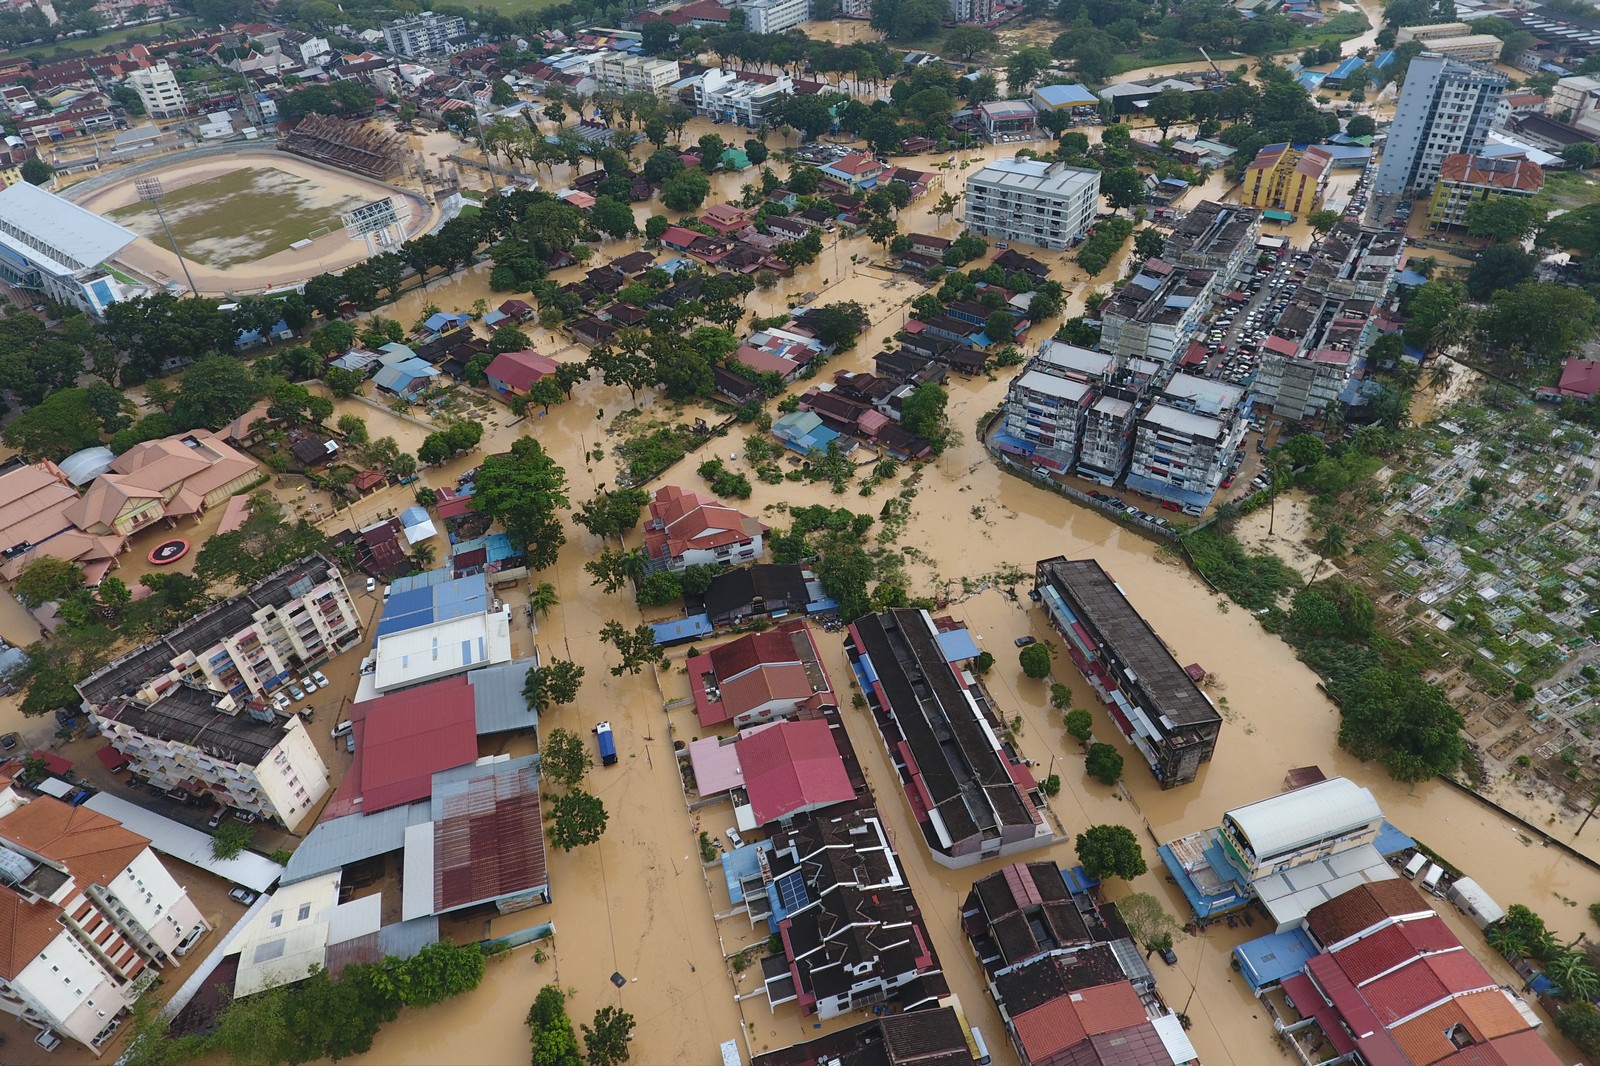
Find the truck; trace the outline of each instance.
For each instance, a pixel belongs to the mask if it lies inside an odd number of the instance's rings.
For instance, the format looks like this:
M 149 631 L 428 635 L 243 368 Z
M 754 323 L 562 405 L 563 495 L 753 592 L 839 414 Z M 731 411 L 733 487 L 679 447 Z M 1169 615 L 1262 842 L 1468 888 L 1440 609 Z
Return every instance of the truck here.
M 617 760 L 617 754 L 612 729 L 608 721 L 603 721 L 594 728 L 602 765 L 609 766 L 616 764 Z

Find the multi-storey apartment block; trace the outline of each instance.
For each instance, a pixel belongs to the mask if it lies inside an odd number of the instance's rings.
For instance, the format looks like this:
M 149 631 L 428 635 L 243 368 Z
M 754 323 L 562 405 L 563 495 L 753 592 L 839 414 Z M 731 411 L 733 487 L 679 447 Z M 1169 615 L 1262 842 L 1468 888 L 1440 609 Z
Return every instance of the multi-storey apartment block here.
M 1126 481 L 1129 488 L 1179 504 L 1186 513 L 1201 514 L 1218 488 L 1233 452 L 1241 443 L 1246 426 L 1242 390 L 1231 385 L 1178 372 L 1153 398 L 1154 402 L 1139 417 L 1131 464 Z
M 467 33 L 466 21 L 460 16 L 438 15 L 429 10 L 416 15 L 384 24 L 383 29 L 387 51 L 412 58 L 444 54 L 448 49 L 448 42 Z
M 166 60 L 159 60 L 150 66 L 133 71 L 128 75 L 127 82 L 135 91 L 147 115 L 156 118 L 166 118 L 188 114 L 188 106 L 178 79 Z
M 1424 52 L 1413 59 L 1402 89 L 1381 162 L 1373 186 L 1378 196 L 1415 196 L 1431 191 L 1445 157 L 1456 154 L 1479 155 L 1507 84 L 1507 76 L 1495 70 L 1470 65 L 1433 53 Z
M 591 73 L 604 89 L 618 93 L 641 91 L 656 94 L 663 92 L 680 77 L 680 66 L 676 60 L 610 53 L 600 56 L 591 68 Z
M 1100 172 L 1027 158 L 996 159 L 968 178 L 966 186 L 966 225 L 978 235 L 1059 250 L 1065 249 L 1081 240 L 1095 220 L 1099 200 Z

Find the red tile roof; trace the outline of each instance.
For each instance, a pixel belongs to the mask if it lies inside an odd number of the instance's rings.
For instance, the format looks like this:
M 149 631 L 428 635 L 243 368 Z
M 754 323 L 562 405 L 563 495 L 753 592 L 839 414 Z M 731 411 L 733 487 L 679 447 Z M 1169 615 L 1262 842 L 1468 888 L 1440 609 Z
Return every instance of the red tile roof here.
M 651 521 L 645 532 L 645 543 L 651 559 L 677 558 L 692 550 L 709 550 L 748 541 L 765 532 L 769 527 L 713 498 L 688 491 L 675 486 L 667 486 L 658 490 L 650 505 Z
M 1496 987 L 1497 982 L 1469 952 L 1464 949 L 1425 956 L 1361 987 L 1360 991 L 1382 1024 L 1390 1026 L 1447 998 L 1467 992 Z
M 350 712 L 362 758 L 360 768 L 360 811 L 369 814 L 430 796 L 433 773 L 473 763 L 478 757 L 474 690 L 463 675 L 352 705 Z
M 1459 941 L 1439 917 L 1435 915 L 1421 921 L 1409 921 L 1389 926 L 1363 938 L 1338 952 L 1337 957 L 1341 967 L 1354 984 L 1359 985 L 1422 954 L 1459 947 Z
M 1487 1043 L 1470 1046 L 1438 1062 L 1437 1066 L 1563 1066 L 1562 1061 L 1534 1030 L 1526 1030 L 1491 1040 Z
M 1568 359 L 1564 364 L 1558 387 L 1563 395 L 1593 399 L 1600 390 L 1600 360 L 1594 360 L 1575 357 Z
M 15 891 L 0 891 L 0 977 L 8 981 L 16 978 L 64 929 L 61 923 L 62 908 L 46 901 L 28 903 Z
M 1311 910 L 1307 916 L 1306 927 L 1320 944 L 1327 947 L 1337 944 L 1370 928 L 1387 919 L 1409 915 L 1425 916 L 1431 909 L 1408 880 L 1397 878 L 1359 886 Z
M 114 819 L 83 806 L 74 807 L 52 797 L 39 797 L 0 819 L 0 837 L 13 842 L 36 854 L 65 866 L 81 887 L 110 884 L 149 845 L 149 840 L 127 829 Z
M 798 812 L 853 800 L 855 795 L 829 724 L 821 718 L 773 724 L 738 741 L 737 748 L 746 788 L 757 823 L 763 825 Z
M 1439 179 L 1500 190 L 1512 190 L 1533 194 L 1542 189 L 1545 178 L 1540 166 L 1520 154 L 1491 158 L 1459 153 L 1445 156 L 1441 163 Z
M 1015 1031 L 1030 1061 L 1040 1063 L 1092 1036 L 1139 1025 L 1147 1019 L 1138 995 L 1129 982 L 1123 981 L 1065 994 L 1021 1014 L 1014 1019 Z
M 1501 989 L 1495 989 L 1460 997 L 1421 1014 L 1395 1027 L 1392 1033 L 1397 1043 L 1415 1066 L 1428 1066 L 1450 1057 L 1459 1049 L 1447 1035 L 1458 1026 L 1476 1042 L 1485 1042 L 1527 1029 L 1527 1022 Z
M 558 365 L 556 361 L 530 349 L 512 352 L 504 352 L 496 356 L 486 369 L 486 375 L 503 383 L 515 392 L 526 392 L 532 384 L 556 372 Z

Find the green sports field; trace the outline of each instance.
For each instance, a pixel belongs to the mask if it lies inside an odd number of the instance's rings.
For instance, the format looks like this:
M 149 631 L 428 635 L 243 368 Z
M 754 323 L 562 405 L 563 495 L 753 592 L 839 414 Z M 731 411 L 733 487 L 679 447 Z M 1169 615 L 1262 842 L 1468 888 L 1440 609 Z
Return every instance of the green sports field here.
M 340 214 L 366 201 L 363 197 L 333 192 L 307 179 L 270 167 L 249 167 L 176 188 L 169 185 L 161 207 L 184 256 L 218 269 L 253 261 L 289 248 L 295 242 L 340 229 Z M 104 212 L 109 217 L 164 247 L 167 241 L 153 205 L 141 202 Z

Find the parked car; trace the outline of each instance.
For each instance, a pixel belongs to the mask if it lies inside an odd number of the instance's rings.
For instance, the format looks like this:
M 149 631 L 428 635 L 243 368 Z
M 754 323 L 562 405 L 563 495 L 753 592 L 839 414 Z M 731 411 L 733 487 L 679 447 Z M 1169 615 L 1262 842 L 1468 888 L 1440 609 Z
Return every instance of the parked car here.
M 328 679 L 322 671 L 318 670 L 311 673 L 311 678 L 315 683 L 317 688 L 326 688 L 330 683 Z
M 272 697 L 271 704 L 274 709 L 281 712 L 285 712 L 291 707 L 291 701 L 281 692 L 276 694 Z
M 353 755 L 357 747 L 353 733 L 346 734 L 346 751 Z
M 53 1052 L 62 1044 L 62 1038 L 51 1029 L 46 1029 L 39 1032 L 35 1038 L 35 1043 L 47 1052 Z
M 729 827 L 726 831 L 726 836 L 734 848 L 742 847 L 744 842 L 735 828 Z
M 335 739 L 353 732 L 353 723 L 349 720 L 345 720 L 336 724 L 331 731 L 331 737 Z
M 1029 646 L 1036 643 L 1036 638 L 1031 635 L 1026 635 L 1015 639 L 1014 643 L 1016 647 L 1021 648 Z
M 246 888 L 239 886 L 230 890 L 228 894 L 230 898 L 243 905 L 248 906 L 254 903 L 258 897 L 256 893 Z
M 310 675 L 299 678 L 299 686 L 307 693 L 315 692 L 319 686 Z
M 235 819 L 246 824 L 250 824 L 258 821 L 259 817 L 256 813 L 250 811 L 240 810 L 235 810 L 234 815 Z
M 218 808 L 208 820 L 207 824 L 208 828 L 213 829 L 218 828 L 226 815 L 226 808 Z
M 1177 956 L 1171 947 L 1162 947 L 1158 953 L 1163 961 L 1170 966 L 1176 966 L 1178 961 Z
M 16 732 L 9 732 L 0 737 L 0 749 L 8 751 L 12 750 L 17 747 L 20 742 L 20 734 Z
M 305 698 L 305 693 L 301 687 L 297 684 L 290 684 L 288 691 L 293 700 L 298 701 Z
M 365 591 L 372 594 L 376 589 L 376 579 L 372 577 L 367 577 L 365 585 Z

